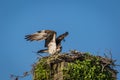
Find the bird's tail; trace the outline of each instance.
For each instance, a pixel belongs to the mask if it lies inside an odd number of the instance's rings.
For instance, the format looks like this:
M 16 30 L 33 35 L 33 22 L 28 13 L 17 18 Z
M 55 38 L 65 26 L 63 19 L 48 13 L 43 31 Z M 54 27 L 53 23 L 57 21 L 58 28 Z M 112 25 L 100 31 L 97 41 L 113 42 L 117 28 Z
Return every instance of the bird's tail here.
M 40 50 L 36 53 L 47 53 L 48 51 L 48 49 L 43 49 L 41 50 Z

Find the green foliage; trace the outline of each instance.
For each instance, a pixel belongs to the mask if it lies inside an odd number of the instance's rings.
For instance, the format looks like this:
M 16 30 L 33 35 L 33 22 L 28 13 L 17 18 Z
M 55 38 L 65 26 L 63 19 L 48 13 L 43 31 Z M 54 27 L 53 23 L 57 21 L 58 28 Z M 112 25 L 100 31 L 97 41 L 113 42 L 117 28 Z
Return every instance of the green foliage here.
M 34 79 L 35 80 L 49 80 L 50 78 L 49 74 L 50 74 L 49 64 L 48 66 L 46 63 L 46 59 L 41 59 L 39 62 L 39 64 L 38 62 L 34 68 L 34 74 L 33 72 L 34 76 L 33 75 Z
M 113 75 L 111 73 L 106 70 L 102 71 L 102 66 L 100 64 L 100 60 L 95 57 L 92 57 L 92 59 L 86 59 L 83 61 L 77 60 L 74 62 L 70 63 L 69 62 L 67 67 L 63 69 L 64 79 L 65 80 L 116 80 L 111 77 Z M 87 56 L 89 56 L 88 53 Z

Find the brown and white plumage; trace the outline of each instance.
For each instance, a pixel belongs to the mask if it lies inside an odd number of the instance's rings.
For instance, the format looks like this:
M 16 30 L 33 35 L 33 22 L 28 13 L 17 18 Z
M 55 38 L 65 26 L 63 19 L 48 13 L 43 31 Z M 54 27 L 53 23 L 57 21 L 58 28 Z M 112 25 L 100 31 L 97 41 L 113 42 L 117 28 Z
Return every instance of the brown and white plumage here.
M 68 34 L 68 32 L 66 32 L 62 34 L 56 38 L 57 51 L 57 52 L 61 52 L 62 48 L 61 43 L 62 39 L 63 41 L 64 39 Z
M 56 52 L 60 52 L 62 48 L 61 43 L 61 42 L 68 34 L 68 32 L 65 32 L 65 33 L 61 35 L 56 38 L 56 32 L 52 30 L 42 30 L 40 31 L 39 31 L 33 34 L 27 35 L 26 34 L 25 39 L 27 39 L 29 41 L 36 41 L 45 40 L 45 47 L 47 47 L 47 49 L 39 50 L 38 53 L 47 52 L 51 54 L 55 54 Z

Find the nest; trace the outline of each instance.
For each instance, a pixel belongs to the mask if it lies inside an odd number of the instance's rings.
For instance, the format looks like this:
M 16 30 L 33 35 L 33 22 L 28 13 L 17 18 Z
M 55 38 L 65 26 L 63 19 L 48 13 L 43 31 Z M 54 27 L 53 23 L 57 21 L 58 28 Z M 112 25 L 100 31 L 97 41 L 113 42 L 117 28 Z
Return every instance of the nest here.
M 37 62 L 33 64 L 32 68 L 33 69 L 29 71 L 24 73 L 22 76 L 11 75 L 11 76 L 14 80 L 18 80 L 19 78 L 23 78 L 27 76 L 32 74 L 33 76 L 33 80 L 90 80 L 88 79 L 93 80 L 105 80 L 103 79 L 110 80 L 115 80 L 117 79 L 117 75 L 118 71 L 113 68 L 116 66 L 115 63 L 116 60 L 113 60 L 112 58 L 97 56 L 92 55 L 89 53 L 77 52 L 79 51 L 74 50 L 68 53 L 57 53 L 53 55 L 42 57 L 39 58 Z M 107 77 L 103 78 L 98 78 L 92 79 L 94 78 L 85 79 L 81 77 L 85 77 L 84 76 L 86 77 L 86 73 L 85 75 L 83 75 L 84 71 L 88 72 L 85 70 L 81 70 L 80 69 L 81 73 L 77 73 L 77 76 L 75 73 L 74 76 L 70 76 L 73 75 L 76 71 L 74 72 L 74 69 L 76 69 L 76 67 L 73 66 L 76 65 L 77 65 L 78 68 L 79 66 L 80 68 L 84 61 L 89 62 L 89 65 L 86 66 L 88 66 L 88 70 L 89 72 L 89 67 L 96 67 L 96 69 L 94 73 L 96 75 L 92 77 L 96 77 L 100 72 L 100 77 L 103 73 L 105 77 L 107 74 Z M 97 70 L 98 66 L 100 66 L 99 71 L 98 68 Z M 91 74 L 90 72 L 90 76 L 91 78 Z M 77 71 L 79 71 L 79 69 L 77 68 L 78 69 Z M 83 66 L 84 68 L 84 65 Z M 80 77 L 77 77 L 78 76 Z M 106 79 L 107 78 L 109 79 Z
M 98 66 L 98 64 L 96 64 L 96 59 L 98 63 L 99 61 L 99 66 L 101 66 L 101 72 L 107 71 L 111 74 L 110 78 L 111 76 L 112 80 L 116 80 L 117 78 L 117 72 L 118 74 L 117 70 L 114 69 L 115 64 L 115 60 L 110 59 L 112 58 L 97 56 L 92 55 L 89 53 L 85 53 L 79 52 L 75 50 L 74 50 L 69 53 L 62 54 L 58 53 L 55 54 L 50 56 L 40 58 L 38 62 L 37 62 L 33 68 L 34 68 L 33 71 L 34 80 L 37 80 L 36 75 L 36 69 L 38 68 L 38 64 L 39 66 L 42 65 L 43 65 L 44 69 L 47 69 L 49 74 L 46 74 L 49 76 L 48 79 L 49 80 L 49 79 L 56 80 L 65 80 L 63 79 L 64 78 L 60 79 L 55 78 L 59 76 L 59 75 L 63 76 L 62 70 L 59 70 L 58 67 L 62 68 L 61 67 L 61 66 L 64 67 L 65 67 L 69 64 L 67 63 L 76 63 L 77 60 L 81 61 L 81 62 L 85 60 L 91 60 L 92 62 L 91 66 L 92 65 Z M 60 72 L 62 74 L 59 74 Z M 47 80 L 47 78 L 45 78 L 46 80 Z M 57 75 L 58 73 L 58 76 L 55 75 Z M 45 79 L 40 79 L 43 80 Z

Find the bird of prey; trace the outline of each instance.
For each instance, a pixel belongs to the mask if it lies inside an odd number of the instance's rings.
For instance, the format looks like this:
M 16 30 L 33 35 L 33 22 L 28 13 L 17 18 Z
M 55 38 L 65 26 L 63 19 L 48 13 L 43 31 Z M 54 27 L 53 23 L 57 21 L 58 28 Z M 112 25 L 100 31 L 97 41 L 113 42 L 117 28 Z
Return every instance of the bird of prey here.
M 42 30 L 40 31 L 35 32 L 37 33 L 30 34 L 25 36 L 25 39 L 28 41 L 36 41 L 45 40 L 45 47 L 47 47 L 47 49 L 40 50 L 36 53 L 46 53 L 46 52 L 50 54 L 55 54 L 57 52 L 61 52 L 62 48 L 61 43 L 62 39 L 63 41 L 64 39 L 68 34 L 68 32 L 66 32 L 57 37 L 56 38 L 57 34 L 55 31 L 51 30 Z

